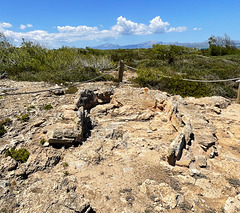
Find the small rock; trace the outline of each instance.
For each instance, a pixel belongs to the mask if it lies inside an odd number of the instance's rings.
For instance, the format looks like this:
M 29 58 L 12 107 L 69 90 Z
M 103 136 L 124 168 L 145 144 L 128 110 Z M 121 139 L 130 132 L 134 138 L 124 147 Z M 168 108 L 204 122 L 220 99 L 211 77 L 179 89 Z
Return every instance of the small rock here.
M 42 119 L 37 121 L 31 126 L 35 127 L 38 127 L 46 121 L 45 119 Z
M 168 150 L 167 156 L 168 162 L 170 165 L 174 166 L 176 161 L 176 160 L 180 160 L 182 153 L 182 151 L 186 144 L 185 145 L 185 140 L 183 132 L 182 134 L 181 132 L 171 144 Z
M 213 157 L 218 156 L 218 151 L 215 145 L 214 147 L 213 145 L 211 153 L 209 154 L 210 158 L 215 158 Z
M 47 142 L 46 141 L 43 145 L 44 147 L 48 147 L 50 144 Z
M 53 94 L 58 96 L 63 95 L 65 94 L 64 90 L 60 89 L 58 90 L 51 90 L 50 92 Z
M 195 159 L 196 165 L 200 167 L 201 168 L 206 168 L 207 166 L 207 160 L 205 156 L 196 156 Z
M 63 137 L 63 130 L 61 129 L 55 129 L 53 133 L 53 138 L 60 139 Z
M 4 187 L 10 186 L 10 182 L 6 180 L 0 180 L 0 187 L 2 188 L 6 188 Z
M 195 169 L 191 169 L 190 172 L 190 176 L 192 176 L 192 177 L 196 175 L 199 176 L 201 174 L 199 170 Z

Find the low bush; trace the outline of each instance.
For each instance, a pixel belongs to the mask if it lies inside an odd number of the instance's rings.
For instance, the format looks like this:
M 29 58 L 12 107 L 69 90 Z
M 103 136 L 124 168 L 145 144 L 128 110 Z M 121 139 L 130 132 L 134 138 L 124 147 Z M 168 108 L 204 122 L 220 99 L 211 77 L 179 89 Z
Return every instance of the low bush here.
M 5 118 L 1 120 L 0 121 L 0 125 L 4 125 L 7 126 L 11 125 L 12 121 L 10 118 Z
M 9 156 L 13 158 L 14 159 L 19 162 L 24 163 L 28 160 L 30 154 L 27 149 L 24 148 L 16 150 L 12 148 L 10 149 L 8 149 L 5 154 L 5 157 L 8 157 Z
M 102 75 L 102 70 L 110 70 L 116 67 L 120 60 L 124 60 L 125 64 L 139 69 L 136 82 L 143 86 L 153 86 L 173 94 L 178 94 L 184 96 L 193 96 L 198 97 L 203 96 L 218 95 L 230 98 L 236 97 L 237 92 L 236 83 L 232 82 L 214 83 L 208 83 L 186 82 L 181 79 L 187 79 L 214 80 L 240 77 L 240 49 L 235 47 L 229 36 L 220 37 L 212 36 L 209 39 L 209 48 L 198 50 L 195 48 L 190 48 L 174 45 L 165 45 L 155 44 L 152 48 L 144 49 L 127 49 L 105 50 L 99 50 L 86 47 L 85 49 L 64 47 L 57 49 L 47 49 L 37 43 L 23 40 L 19 48 L 14 46 L 6 38 L 3 33 L 0 33 L 0 74 L 6 72 L 10 78 L 14 80 L 35 81 L 43 81 L 65 85 L 71 82 L 82 82 L 94 79 L 98 81 L 107 81 L 105 80 L 118 81 L 110 75 Z M 73 94 L 76 89 L 69 88 L 68 92 Z M 172 77 L 167 78 L 163 75 Z
M 7 132 L 5 128 L 1 123 L 0 125 L 0 137 L 2 137 L 6 132 L 7 134 Z
M 41 139 L 40 142 L 41 146 L 42 145 L 46 142 L 45 139 Z
M 27 108 L 27 111 L 31 111 L 31 110 L 35 109 L 35 106 L 31 105 L 31 106 Z
M 48 104 L 44 106 L 43 109 L 44 110 L 48 110 L 53 109 L 52 105 L 50 104 Z
M 78 90 L 78 88 L 74 86 L 72 86 L 68 87 L 68 89 L 64 92 L 67 94 L 75 94 Z
M 0 137 L 2 137 L 6 132 L 7 134 L 7 131 L 4 126 L 8 126 L 11 125 L 12 121 L 10 118 L 7 118 L 0 120 Z
M 29 121 L 30 118 L 28 114 L 22 114 L 19 116 L 17 116 L 18 120 L 22 121 L 20 122 L 25 122 Z

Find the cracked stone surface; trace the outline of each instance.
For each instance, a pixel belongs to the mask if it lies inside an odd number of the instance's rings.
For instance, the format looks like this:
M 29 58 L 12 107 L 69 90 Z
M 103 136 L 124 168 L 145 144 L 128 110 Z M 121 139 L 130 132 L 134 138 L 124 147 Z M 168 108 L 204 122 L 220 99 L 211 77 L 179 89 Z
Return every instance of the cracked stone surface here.
M 132 212 L 222 212 L 237 212 L 239 208 L 240 178 L 240 133 L 239 129 L 240 121 L 240 106 L 222 97 L 212 97 L 196 99 L 191 97 L 185 98 L 146 88 L 138 88 L 126 83 L 119 86 L 109 82 L 96 82 L 79 85 L 77 94 L 51 93 L 32 94 L 19 96 L 3 96 L 0 101 L 0 119 L 9 118 L 13 122 L 5 127 L 8 132 L 0 138 L 0 212 Z M 1 87 L 8 88 L 16 88 L 18 92 L 52 88 L 52 86 L 45 83 L 16 82 L 8 80 L 0 80 Z M 5 152 L 10 147 L 17 148 L 28 148 L 30 156 L 26 163 L 17 162 L 10 157 L 5 158 Z M 51 144 L 48 138 L 59 140 L 71 140 L 70 144 L 63 143 L 56 146 Z M 17 117 L 23 113 L 29 114 L 30 120 L 22 123 Z M 51 104 L 54 109 L 42 110 L 46 104 Z M 173 157 L 175 164 L 168 163 L 169 156 Z M 83 114 L 87 119 L 85 123 L 81 120 Z

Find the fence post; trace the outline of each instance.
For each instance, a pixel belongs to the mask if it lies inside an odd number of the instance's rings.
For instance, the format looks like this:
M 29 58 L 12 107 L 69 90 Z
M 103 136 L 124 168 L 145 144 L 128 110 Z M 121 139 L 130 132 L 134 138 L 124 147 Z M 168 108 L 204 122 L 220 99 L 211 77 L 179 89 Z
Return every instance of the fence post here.
M 123 60 L 120 60 L 119 68 L 119 72 L 118 81 L 121 82 L 122 82 L 124 69 L 124 64 Z
M 235 82 L 239 82 L 238 93 L 237 99 L 237 103 L 240 104 L 240 80 L 239 80 Z

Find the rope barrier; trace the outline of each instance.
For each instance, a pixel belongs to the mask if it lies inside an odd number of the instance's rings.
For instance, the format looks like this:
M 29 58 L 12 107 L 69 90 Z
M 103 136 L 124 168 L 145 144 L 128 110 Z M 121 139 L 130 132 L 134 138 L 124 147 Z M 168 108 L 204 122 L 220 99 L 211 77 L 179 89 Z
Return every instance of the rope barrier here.
M 188 79 L 182 78 L 184 79 L 178 79 L 180 80 L 192 82 L 207 83 L 214 83 L 221 82 L 234 81 L 239 82 L 240 80 L 240 78 L 225 79 L 213 80 L 208 80 L 192 79 Z M 4 93 L 0 94 L 2 96 L 8 96 L 19 95 L 30 94 L 46 92 L 51 92 L 51 91 L 64 89 L 67 87 L 59 87 L 57 88 L 47 89 L 43 90 L 33 91 L 26 92 L 14 93 Z M 110 73 L 118 70 L 120 66 L 117 66 L 115 69 L 108 71 L 103 74 L 92 79 L 87 80 L 79 83 L 74 84 L 71 86 L 78 86 L 78 85 L 91 82 L 103 77 L 104 76 L 109 74 Z M 135 70 L 139 70 L 136 68 L 132 67 L 125 64 L 124 64 L 127 68 Z M 162 75 L 162 77 L 173 79 L 173 77 L 169 76 Z M 102 71 L 99 72 L 103 72 L 103 69 Z
M 180 80 L 192 82 L 206 83 L 210 83 L 225 82 L 230 81 L 234 81 L 238 82 L 236 81 L 240 80 L 240 78 L 225 79 L 221 80 L 201 80 L 195 79 L 197 80 L 193 79 L 186 79 L 182 78 L 184 79 L 178 79 Z M 162 75 L 162 77 L 169 78 L 173 79 L 173 77 Z
M 126 67 L 137 71 L 139 69 L 126 65 L 125 64 Z
M 234 81 L 238 82 L 240 79 L 240 78 L 225 79 L 213 80 L 208 80 L 192 79 L 188 79 L 182 78 L 184 79 L 178 79 L 180 80 L 192 82 L 207 83 L 214 83 L 221 82 Z M 126 65 L 125 65 L 126 67 L 134 70 L 139 70 L 136 68 L 134 68 L 130 66 Z M 162 75 L 162 77 L 169 78 L 173 79 L 173 77 Z
M 42 90 L 34 91 L 25 92 L 15 93 L 4 93 L 0 94 L 2 96 L 10 96 L 17 95 L 32 94 L 38 93 L 49 92 L 56 90 L 59 90 L 67 88 L 68 87 L 60 87 L 56 88 Z M 77 86 L 82 84 L 91 82 L 103 77 L 104 76 L 105 76 L 114 71 L 118 68 L 120 67 L 118 67 L 114 69 L 109 71 L 106 73 L 91 79 L 84 81 L 71 85 L 72 86 Z
M 217 80 L 201 80 L 187 79 L 181 79 L 181 80 L 194 82 L 207 83 L 212 83 L 223 82 L 232 81 L 236 81 L 240 79 L 240 78 L 231 78 L 233 79 L 229 79 Z

